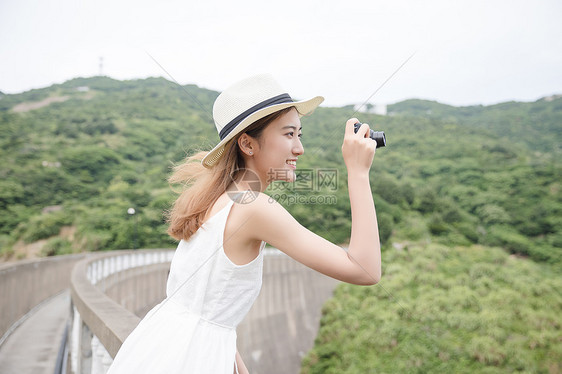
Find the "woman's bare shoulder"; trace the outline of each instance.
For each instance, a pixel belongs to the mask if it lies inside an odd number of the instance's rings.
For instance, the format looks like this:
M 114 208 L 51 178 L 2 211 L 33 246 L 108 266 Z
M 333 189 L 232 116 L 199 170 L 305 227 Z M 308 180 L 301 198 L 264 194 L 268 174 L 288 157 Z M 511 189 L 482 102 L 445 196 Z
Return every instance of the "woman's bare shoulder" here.
M 248 226 L 252 229 L 247 229 L 248 232 L 254 239 L 267 240 L 260 235 L 272 227 L 277 227 L 284 224 L 298 224 L 288 211 L 280 204 L 276 200 L 264 193 L 259 192 L 251 198 L 237 199 L 234 203 L 234 213 L 231 213 L 238 225 Z
M 265 241 L 268 243 L 272 236 L 268 235 L 272 227 L 280 227 L 288 219 L 292 219 L 291 215 L 286 211 L 284 207 L 264 193 L 258 193 L 250 198 L 240 199 L 236 198 L 229 216 L 225 233 L 229 236 L 236 234 L 236 241 L 239 241 L 243 247 L 249 243 Z
M 272 215 L 276 216 L 280 214 L 289 214 L 285 208 L 280 204 L 272 197 L 260 191 L 256 196 L 251 202 L 247 204 L 248 214 L 249 214 L 255 217 L 259 217 L 264 218 Z

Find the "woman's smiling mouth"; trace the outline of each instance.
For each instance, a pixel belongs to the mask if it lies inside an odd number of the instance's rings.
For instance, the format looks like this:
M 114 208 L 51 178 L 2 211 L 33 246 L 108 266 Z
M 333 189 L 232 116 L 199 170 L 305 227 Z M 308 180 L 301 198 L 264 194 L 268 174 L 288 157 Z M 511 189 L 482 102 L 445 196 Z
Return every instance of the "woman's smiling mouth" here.
M 297 160 L 287 160 L 286 163 L 291 167 L 294 169 L 296 169 L 296 166 Z

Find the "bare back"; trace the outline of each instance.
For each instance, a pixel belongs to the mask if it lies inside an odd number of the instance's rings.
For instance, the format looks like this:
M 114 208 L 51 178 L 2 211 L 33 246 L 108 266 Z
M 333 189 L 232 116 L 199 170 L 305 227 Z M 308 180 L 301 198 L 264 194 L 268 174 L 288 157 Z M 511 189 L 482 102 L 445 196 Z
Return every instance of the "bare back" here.
M 250 210 L 245 206 L 249 204 L 241 204 L 235 203 L 231 209 L 226 224 L 224 234 L 224 242 L 223 247 L 226 254 L 231 261 L 237 265 L 243 265 L 249 263 L 258 256 L 261 241 L 251 238 L 255 237 L 248 222 L 249 215 L 251 214 Z M 225 193 L 219 197 L 207 215 L 206 221 L 224 208 L 229 201 L 230 197 Z

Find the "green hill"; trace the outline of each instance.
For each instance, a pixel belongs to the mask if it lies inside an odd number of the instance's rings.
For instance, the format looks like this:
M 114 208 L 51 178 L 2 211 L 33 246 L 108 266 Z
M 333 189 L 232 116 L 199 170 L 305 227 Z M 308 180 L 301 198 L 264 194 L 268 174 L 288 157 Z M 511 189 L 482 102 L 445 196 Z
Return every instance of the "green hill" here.
M 524 145 L 533 150 L 544 152 L 552 152 L 560 156 L 560 140 L 562 129 L 561 117 L 562 103 L 560 95 L 554 95 L 530 103 L 526 102 L 509 102 L 486 106 L 455 107 L 431 101 L 411 99 L 388 106 L 388 114 L 393 115 L 408 115 L 442 119 L 455 123 L 461 123 L 472 126 L 475 131 L 488 130 L 494 137 Z
M 370 176 L 383 244 L 383 281 L 376 287 L 341 286 L 326 307 L 316 347 L 305 359 L 304 373 L 429 372 L 560 372 L 562 359 L 560 349 L 562 303 L 559 292 L 562 257 L 562 197 L 561 190 L 562 97 L 554 96 L 531 103 L 506 103 L 489 106 L 455 107 L 422 100 L 409 100 L 388 106 L 389 115 L 357 114 L 359 120 L 387 133 L 388 146 L 377 151 Z M 210 149 L 219 139 L 210 115 L 213 101 L 219 93 L 191 85 L 179 86 L 162 78 L 126 81 L 99 77 L 74 79 L 58 85 L 14 95 L 0 95 L 0 253 L 4 259 L 16 259 L 31 255 L 52 255 L 85 251 L 176 246 L 167 235 L 163 214 L 175 197 L 166 181 L 172 165 L 198 149 Z M 346 120 L 354 111 L 350 108 L 319 108 L 312 116 L 303 118 L 304 155 L 299 158 L 300 177 L 296 183 L 275 183 L 266 191 L 280 201 L 302 224 L 331 241 L 344 244 L 349 238 L 351 225 L 345 168 L 340 149 Z M 137 212 L 133 217 L 126 212 L 131 207 Z
M 138 210 L 138 243 L 143 246 L 170 246 L 174 244 L 166 237 L 162 214 L 173 196 L 165 183 L 172 161 L 178 162 L 194 147 L 208 147 L 213 143 L 216 132 L 210 121 L 210 109 L 218 93 L 191 85 L 182 87 L 161 78 L 122 82 L 103 77 L 85 79 L 74 79 L 63 84 L 15 95 L 6 95 L 0 101 L 0 117 L 2 172 L 0 204 L 4 213 L 0 216 L 3 252 L 10 253 L 16 244 L 51 238 L 52 245 L 48 245 L 43 253 L 49 254 L 88 250 L 131 248 L 133 241 L 133 221 L 127 214 L 127 209 L 132 206 Z M 70 237 L 57 237 L 61 228 L 72 227 Z M 54 206 L 63 208 L 52 213 L 44 213 L 44 208 Z
M 3 253 L 9 255 L 19 246 L 39 240 L 50 240 L 43 253 L 51 254 L 75 251 L 129 248 L 133 245 L 134 225 L 138 225 L 138 246 L 145 247 L 174 245 L 166 235 L 162 214 L 174 198 L 166 182 L 171 165 L 197 149 L 210 149 L 218 137 L 210 116 L 213 101 L 219 93 L 190 85 L 181 87 L 162 78 L 126 81 L 118 81 L 105 77 L 73 79 L 62 84 L 14 95 L 5 95 L 0 100 L 1 179 L 0 184 L 0 241 Z M 560 216 L 560 159 L 562 98 L 529 103 L 508 103 L 485 107 L 457 108 L 433 102 L 411 100 L 389 106 L 389 116 L 361 115 L 361 120 L 386 131 L 389 145 L 377 153 L 371 177 L 384 243 L 429 239 L 448 244 L 485 244 L 502 246 L 509 251 L 528 256 L 540 261 L 559 262 L 562 243 Z M 347 108 L 319 108 L 312 117 L 302 119 L 305 153 L 300 164 L 303 177 L 311 177 L 308 184 L 273 184 L 270 190 L 303 224 L 334 242 L 343 243 L 348 239 L 350 227 L 344 164 L 340 152 L 344 122 L 351 113 Z M 297 195 L 334 198 L 327 203 L 310 206 L 292 204 L 289 197 Z M 318 188 L 321 167 L 338 175 L 336 183 Z M 138 213 L 134 219 L 126 214 L 128 207 L 134 207 Z

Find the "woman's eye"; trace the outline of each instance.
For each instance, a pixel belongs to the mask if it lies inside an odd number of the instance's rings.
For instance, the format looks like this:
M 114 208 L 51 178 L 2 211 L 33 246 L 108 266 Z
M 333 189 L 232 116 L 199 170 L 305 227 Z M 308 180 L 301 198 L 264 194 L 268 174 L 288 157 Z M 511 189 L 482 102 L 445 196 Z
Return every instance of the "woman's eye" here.
M 285 135 L 287 135 L 292 137 L 294 136 L 294 132 L 290 132 Z M 299 138 L 302 137 L 302 133 L 299 133 L 298 136 Z

